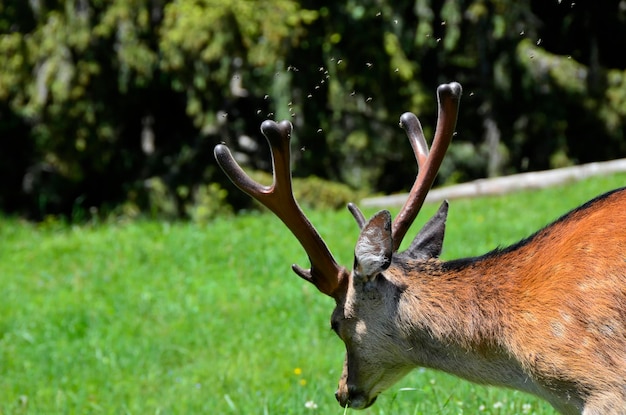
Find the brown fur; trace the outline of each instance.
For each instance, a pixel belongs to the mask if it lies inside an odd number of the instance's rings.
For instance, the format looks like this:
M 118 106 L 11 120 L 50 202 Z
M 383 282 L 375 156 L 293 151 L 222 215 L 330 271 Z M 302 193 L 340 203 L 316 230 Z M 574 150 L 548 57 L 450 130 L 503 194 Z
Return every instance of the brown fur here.
M 381 269 L 372 269 L 371 275 L 351 275 L 332 317 L 333 327 L 347 345 L 347 359 L 337 396 L 341 404 L 362 408 L 371 405 L 376 396 L 416 366 L 431 367 L 455 374 L 475 382 L 513 387 L 544 398 L 563 414 L 626 414 L 626 190 L 622 189 L 599 197 L 571 212 L 529 238 L 507 249 L 494 251 L 481 257 L 447 262 L 436 259 L 415 259 L 395 253 L 390 265 L 381 264 Z

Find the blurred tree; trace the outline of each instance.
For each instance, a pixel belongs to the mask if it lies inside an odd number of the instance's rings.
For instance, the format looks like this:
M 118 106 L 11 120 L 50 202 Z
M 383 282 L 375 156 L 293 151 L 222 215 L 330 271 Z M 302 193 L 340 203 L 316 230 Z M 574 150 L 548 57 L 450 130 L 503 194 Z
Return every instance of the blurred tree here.
M 225 0 L 211 1 L 114 0 L 106 2 L 82 0 L 60 2 L 16 1 L 0 4 L 0 101 L 6 103 L 2 108 L 3 153 L 9 161 L 15 156 L 24 123 L 29 126 L 28 137 L 34 144 L 26 162 L 22 159 L 8 164 L 17 168 L 1 200 L 4 209 L 17 208 L 7 202 L 21 193 L 26 195 L 26 207 L 34 218 L 51 213 L 82 215 L 88 208 L 117 204 L 130 197 L 141 205 L 147 179 L 157 175 L 165 182 L 176 200 L 176 215 L 185 213 L 184 203 L 192 194 L 190 186 L 206 181 L 206 164 L 211 164 L 211 151 L 216 140 L 257 130 L 261 118 L 252 109 L 256 97 L 238 85 L 236 71 L 254 76 L 257 85 L 270 84 L 272 69 L 268 63 L 276 60 L 284 43 L 292 39 L 293 31 L 307 15 L 300 16 L 295 1 L 254 2 Z M 227 123 L 227 115 L 233 115 L 233 126 Z
M 313 58 L 317 62 L 300 70 L 293 78 L 292 88 L 308 98 L 298 121 L 305 174 L 313 173 L 348 182 L 356 186 L 391 192 L 409 188 L 415 174 L 410 152 L 395 124 L 401 113 L 409 109 L 420 115 L 428 137 L 434 128 L 436 105 L 433 92 L 439 83 L 457 79 L 464 87 L 458 134 L 441 171 L 440 180 L 451 182 L 521 171 L 543 169 L 575 163 L 617 157 L 626 151 L 623 135 L 623 75 L 626 65 L 609 41 L 613 35 L 626 40 L 625 4 L 623 0 L 607 1 L 600 7 L 588 2 L 540 2 L 504 0 L 407 0 L 391 2 L 368 1 L 332 3 L 301 2 L 307 8 L 319 7 L 320 18 L 311 25 L 305 42 L 292 50 L 288 62 L 297 67 L 299 61 Z M 600 144 L 590 149 L 589 134 Z
M 195 211 L 188 204 L 223 197 L 223 192 L 211 182 L 232 189 L 213 161 L 212 148 L 218 141 L 228 142 L 238 160 L 253 170 L 269 169 L 269 154 L 258 127 L 264 118 L 289 119 L 294 123 L 294 176 L 313 175 L 350 184 L 356 188 L 388 193 L 409 188 L 417 170 L 403 132 L 396 124 L 404 111 L 417 112 L 429 138 L 436 124 L 436 86 L 455 79 L 464 85 L 458 134 L 441 171 L 439 182 L 453 182 L 491 175 L 553 167 L 621 156 L 626 152 L 626 58 L 615 51 L 626 41 L 626 1 L 607 0 L 599 4 L 589 2 L 489 0 L 348 0 L 344 2 L 301 0 L 100 0 L 32 1 L 8 0 L 0 4 L 0 171 L 3 175 L 0 209 L 27 213 L 36 218 L 55 212 L 82 218 L 92 207 L 110 209 L 126 201 L 143 209 L 149 208 L 178 217 Z M 228 201 L 240 208 L 250 201 L 236 191 L 228 191 Z

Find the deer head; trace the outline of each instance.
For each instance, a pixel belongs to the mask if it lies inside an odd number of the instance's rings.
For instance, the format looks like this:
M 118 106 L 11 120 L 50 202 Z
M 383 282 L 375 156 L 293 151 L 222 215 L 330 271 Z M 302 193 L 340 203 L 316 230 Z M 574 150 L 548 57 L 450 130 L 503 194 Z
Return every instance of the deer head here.
M 419 120 L 411 113 L 402 114 L 399 124 L 405 129 L 419 167 L 418 174 L 405 204 L 393 222 L 389 212 L 381 211 L 368 221 L 354 204 L 349 204 L 348 208 L 361 230 L 355 249 L 354 266 L 352 272 L 337 264 L 330 251 L 312 224 L 308 220 L 295 200 L 292 191 L 290 164 L 290 142 L 292 127 L 289 122 L 265 121 L 260 127 L 271 148 L 273 168 L 273 184 L 266 187 L 254 181 L 241 169 L 225 145 L 215 146 L 215 158 L 232 182 L 245 192 L 262 203 L 281 219 L 301 243 L 312 265 L 307 269 L 292 265 L 295 273 L 313 284 L 321 292 L 335 299 L 336 305 L 331 318 L 331 327 L 345 343 L 347 351 L 343 372 L 336 395 L 340 405 L 356 408 L 365 408 L 373 403 L 377 395 L 405 375 L 414 365 L 405 358 L 406 353 L 402 349 L 410 346 L 402 341 L 402 326 L 391 320 L 403 317 L 397 311 L 399 294 L 404 284 L 396 266 L 392 272 L 385 272 L 396 259 L 408 258 L 425 261 L 439 256 L 442 246 L 448 203 L 443 204 L 437 213 L 423 228 L 406 251 L 397 252 L 406 233 L 416 217 L 434 180 L 454 133 L 462 88 L 457 82 L 439 86 L 437 91 L 439 108 L 438 120 L 432 147 L 429 151 Z

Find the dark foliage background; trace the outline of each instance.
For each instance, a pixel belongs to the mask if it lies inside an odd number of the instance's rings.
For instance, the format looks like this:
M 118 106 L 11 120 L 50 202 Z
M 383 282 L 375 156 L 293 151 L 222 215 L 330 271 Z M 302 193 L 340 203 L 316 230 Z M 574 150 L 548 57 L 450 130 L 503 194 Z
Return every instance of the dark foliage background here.
M 626 54 L 626 0 L 583 1 L 539 0 L 362 0 L 358 1 L 234 0 L 6 0 L 0 4 L 0 210 L 37 219 L 59 214 L 78 220 L 103 212 L 129 214 L 145 212 L 161 216 L 203 218 L 250 206 L 248 199 L 233 189 L 213 162 L 212 149 L 217 142 L 227 142 L 250 170 L 268 170 L 269 156 L 258 126 L 265 118 L 291 120 L 294 125 L 294 176 L 327 179 L 363 192 L 395 192 L 409 189 L 416 172 L 409 146 L 397 125 L 400 114 L 408 110 L 417 113 L 429 137 L 436 122 L 436 87 L 440 83 L 458 80 L 464 88 L 457 136 L 438 179 L 440 183 L 623 157 L 626 152 Z M 302 186 L 325 187 L 316 180 Z

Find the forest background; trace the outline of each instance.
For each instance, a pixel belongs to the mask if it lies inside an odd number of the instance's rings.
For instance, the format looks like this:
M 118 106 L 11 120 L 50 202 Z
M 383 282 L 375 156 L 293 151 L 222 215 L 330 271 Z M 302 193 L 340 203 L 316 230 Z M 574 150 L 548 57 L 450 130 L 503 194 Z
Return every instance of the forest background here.
M 473 179 L 625 157 L 626 146 L 626 0 L 581 1 L 549 0 L 364 0 L 331 1 L 293 0 L 4 0 L 0 4 L 0 211 L 39 220 L 54 214 L 78 221 L 101 215 L 139 215 L 206 220 L 229 211 L 250 208 L 252 203 L 232 186 L 216 165 L 212 153 L 215 143 L 226 142 L 244 166 L 266 181 L 271 158 L 258 126 L 264 119 L 289 120 L 294 124 L 293 167 L 301 199 L 315 207 L 337 207 L 359 194 L 400 192 L 409 188 L 415 176 L 415 161 L 397 120 L 404 111 L 413 111 L 421 118 L 427 137 L 432 136 L 436 120 L 436 86 L 442 82 L 459 81 L 464 89 L 456 135 L 437 182 L 444 185 Z

